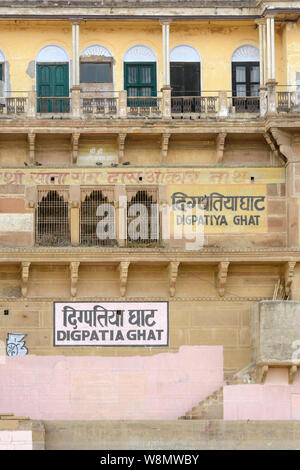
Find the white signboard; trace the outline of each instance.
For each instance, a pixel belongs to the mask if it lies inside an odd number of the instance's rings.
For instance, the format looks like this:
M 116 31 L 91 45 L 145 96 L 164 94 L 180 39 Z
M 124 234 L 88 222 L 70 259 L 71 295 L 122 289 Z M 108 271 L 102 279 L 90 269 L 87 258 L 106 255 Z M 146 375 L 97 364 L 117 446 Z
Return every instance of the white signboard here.
M 169 325 L 168 302 L 54 302 L 54 346 L 70 347 L 83 346 L 129 346 L 156 347 L 169 346 Z

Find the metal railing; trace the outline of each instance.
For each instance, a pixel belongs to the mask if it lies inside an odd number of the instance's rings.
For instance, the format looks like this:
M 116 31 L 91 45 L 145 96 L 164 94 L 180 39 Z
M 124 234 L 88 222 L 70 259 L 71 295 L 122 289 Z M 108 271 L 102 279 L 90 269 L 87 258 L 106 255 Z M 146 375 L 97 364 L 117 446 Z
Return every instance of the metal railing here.
M 170 90 L 163 90 L 160 96 L 135 97 L 127 96 L 126 91 L 91 91 L 82 92 L 78 90 L 71 91 L 71 96 L 61 97 L 37 97 L 35 91 L 23 92 L 1 91 L 0 102 L 0 117 L 24 117 L 44 119 L 55 118 L 55 113 L 60 118 L 92 119 L 104 117 L 123 118 L 160 118 L 179 119 L 186 118 L 193 119 L 203 117 L 207 118 L 219 116 L 221 118 L 243 115 L 249 113 L 264 116 L 267 112 L 278 113 L 300 112 L 300 86 L 295 85 L 291 86 L 285 85 L 267 86 L 258 96 L 233 96 L 231 91 L 212 90 L 201 92 L 201 96 L 170 96 Z
M 127 97 L 127 105 L 128 109 L 127 114 L 128 116 L 143 117 L 158 117 L 162 115 L 162 99 L 159 97 Z
M 28 100 L 26 96 L 8 96 L 10 97 L 0 97 L 0 114 L 5 115 L 18 115 L 27 113 L 27 102 Z M 17 94 L 17 92 L 16 92 L 12 94 Z M 20 94 L 21 95 L 21 91 Z
M 171 97 L 171 115 L 196 114 L 203 114 L 218 113 L 218 104 L 219 100 L 218 96 L 180 96 L 176 97 Z
M 71 98 L 69 97 L 37 97 L 37 113 L 42 113 L 40 114 L 49 113 L 70 113 L 71 111 Z
M 232 113 L 257 113 L 257 115 L 260 111 L 260 97 L 258 96 L 242 96 L 234 97 L 236 96 L 233 96 L 229 97 L 229 112 Z
M 276 99 L 277 111 L 280 112 L 291 112 L 295 111 L 299 112 L 300 110 L 300 89 L 298 92 L 294 91 L 278 91 L 276 94 Z
M 81 110 L 83 114 L 110 115 L 117 115 L 118 111 L 118 98 L 114 97 L 85 97 L 85 96 L 81 98 Z

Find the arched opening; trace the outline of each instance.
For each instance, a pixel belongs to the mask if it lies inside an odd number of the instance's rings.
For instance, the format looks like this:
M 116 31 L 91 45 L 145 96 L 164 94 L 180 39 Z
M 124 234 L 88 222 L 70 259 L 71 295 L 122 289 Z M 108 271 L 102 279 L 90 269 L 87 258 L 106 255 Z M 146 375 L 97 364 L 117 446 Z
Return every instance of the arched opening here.
M 199 53 L 194 47 L 187 45 L 178 45 L 171 50 L 170 57 L 170 82 L 172 90 L 172 96 L 200 96 L 201 92 L 201 58 Z
M 111 52 L 105 47 L 98 44 L 87 46 L 81 53 L 80 58 L 80 82 L 85 90 L 91 90 L 95 91 L 103 89 L 112 88 L 113 80 L 113 58 Z
M 113 189 L 107 189 L 103 190 L 82 190 L 80 217 L 80 239 L 82 244 L 89 246 L 114 246 L 117 244 L 115 230 L 114 203 L 114 193 Z M 98 211 L 99 206 L 103 206 L 103 210 Z
M 157 202 L 157 189 L 146 189 L 144 190 L 128 190 L 127 195 L 128 199 L 127 208 L 127 239 L 129 244 L 147 244 L 159 241 L 159 218 Z
M 37 55 L 36 60 L 36 74 L 37 102 L 37 111 L 43 113 L 66 113 L 70 112 L 69 85 L 69 57 L 67 53 L 62 47 L 55 45 L 48 45 L 41 49 Z
M 38 245 L 51 246 L 61 246 L 68 245 L 70 241 L 69 212 L 68 197 L 68 190 L 38 190 L 38 202 L 36 212 L 36 242 Z
M 137 45 L 130 48 L 124 55 L 124 89 L 127 90 L 128 97 L 146 97 L 157 96 L 157 60 L 156 55 L 152 49 L 144 45 Z
M 259 95 L 260 77 L 259 50 L 256 46 L 249 44 L 238 47 L 232 55 L 232 97 L 239 97 L 233 100 L 233 104 L 236 112 L 259 112 Z

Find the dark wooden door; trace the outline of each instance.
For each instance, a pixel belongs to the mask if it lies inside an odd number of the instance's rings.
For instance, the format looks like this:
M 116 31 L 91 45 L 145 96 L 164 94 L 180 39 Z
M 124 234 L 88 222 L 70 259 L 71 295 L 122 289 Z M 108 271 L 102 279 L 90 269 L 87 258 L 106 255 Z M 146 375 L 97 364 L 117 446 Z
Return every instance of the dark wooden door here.
M 200 96 L 200 62 L 170 62 L 170 83 L 172 90 L 172 96 Z
M 232 100 L 237 112 L 258 112 L 259 108 L 259 91 L 260 81 L 259 62 L 232 62 L 232 97 L 240 97 Z

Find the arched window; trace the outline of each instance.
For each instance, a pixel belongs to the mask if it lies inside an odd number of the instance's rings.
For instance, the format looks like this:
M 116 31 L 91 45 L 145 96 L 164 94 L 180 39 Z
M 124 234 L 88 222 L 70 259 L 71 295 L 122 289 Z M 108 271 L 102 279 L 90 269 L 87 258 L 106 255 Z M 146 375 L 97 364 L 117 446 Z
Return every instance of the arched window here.
M 251 44 L 247 44 L 237 48 L 232 55 L 232 95 L 235 97 L 258 97 L 259 93 L 258 91 L 260 84 L 259 57 L 259 48 Z M 258 98 L 254 99 L 241 100 L 235 100 L 236 111 L 242 112 L 240 111 L 257 112 L 258 110 L 259 102 Z
M 80 227 L 81 227 L 80 238 L 82 244 L 90 246 L 96 245 L 101 246 L 112 246 L 116 245 L 115 223 L 114 210 L 114 189 L 92 190 L 86 190 L 82 190 L 81 196 Z M 97 216 L 97 208 L 102 205 L 103 209 Z M 100 221 L 100 227 L 98 225 Z M 111 206 L 111 211 L 109 206 Z
M 129 244 L 132 243 L 145 244 L 159 241 L 159 224 L 157 200 L 157 189 L 133 190 L 127 190 L 128 203 L 127 201 L 127 237 Z
M 113 58 L 111 52 L 105 47 L 101 45 L 95 44 L 87 47 L 83 50 L 80 56 L 80 83 L 113 83 Z
M 157 96 L 157 60 L 156 55 L 152 49 L 144 45 L 136 45 L 127 50 L 124 56 L 124 89 L 126 89 L 129 97 L 135 97 L 139 96 L 144 97 L 153 96 Z
M 194 47 L 187 45 L 178 45 L 171 50 L 170 57 L 170 82 L 172 90 L 172 96 L 200 96 L 201 88 L 201 58 L 199 53 Z
M 70 101 L 65 97 L 69 97 L 69 57 L 67 53 L 62 47 L 55 45 L 49 45 L 42 48 L 37 55 L 36 60 L 36 67 L 38 107 L 38 112 L 70 112 Z
M 49 246 L 62 246 L 70 243 L 69 211 L 68 198 L 68 190 L 38 190 L 38 202 L 36 212 L 36 243 L 40 245 Z

